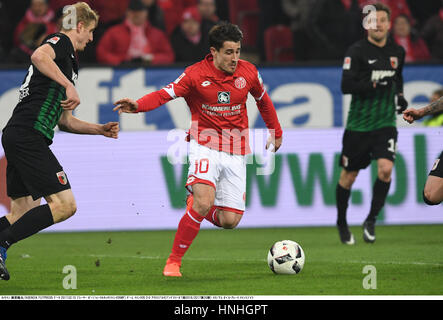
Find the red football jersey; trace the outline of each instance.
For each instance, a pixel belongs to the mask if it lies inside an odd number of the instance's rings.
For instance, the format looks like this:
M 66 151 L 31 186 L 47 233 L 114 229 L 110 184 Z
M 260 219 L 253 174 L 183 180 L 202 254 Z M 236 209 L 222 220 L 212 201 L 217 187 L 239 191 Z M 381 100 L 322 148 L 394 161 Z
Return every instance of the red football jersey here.
M 248 120 L 246 102 L 249 91 L 255 99 L 260 112 L 268 128 L 275 130 L 274 135 L 278 138 L 282 136 L 282 131 L 273 105 L 264 87 L 260 74 L 254 65 L 244 60 L 239 60 L 236 71 L 231 75 L 223 72 L 214 66 L 213 58 L 210 53 L 205 59 L 188 67 L 175 81 L 158 91 L 148 94 L 137 101 L 139 105 L 138 111 L 140 112 L 152 110 L 165 103 L 178 97 L 183 97 L 190 109 L 192 116 L 192 122 L 189 135 L 199 143 L 210 148 L 234 154 L 250 154 Z

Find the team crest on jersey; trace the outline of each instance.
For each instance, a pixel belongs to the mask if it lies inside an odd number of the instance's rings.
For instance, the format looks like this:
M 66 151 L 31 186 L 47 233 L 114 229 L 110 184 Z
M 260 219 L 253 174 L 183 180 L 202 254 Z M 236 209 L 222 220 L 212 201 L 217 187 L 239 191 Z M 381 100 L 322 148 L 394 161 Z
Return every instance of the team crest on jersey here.
M 65 171 L 59 171 L 61 172 L 57 172 L 56 174 L 60 183 L 63 185 L 66 185 L 67 183 L 67 178 L 65 173 L 63 172 Z
M 396 69 L 398 66 L 398 58 L 396 57 L 390 57 L 390 60 L 392 68 Z
M 351 57 L 345 57 L 343 65 L 343 70 L 350 70 L 351 64 Z
M 246 84 L 246 80 L 242 77 L 238 77 L 235 81 L 235 86 L 237 89 L 241 89 L 245 88 Z
M 57 44 L 57 43 L 60 39 L 60 37 L 55 36 L 51 38 L 46 41 L 49 42 L 53 44 Z
M 230 102 L 230 92 L 220 92 L 219 90 L 218 95 L 218 103 L 223 104 L 229 104 Z

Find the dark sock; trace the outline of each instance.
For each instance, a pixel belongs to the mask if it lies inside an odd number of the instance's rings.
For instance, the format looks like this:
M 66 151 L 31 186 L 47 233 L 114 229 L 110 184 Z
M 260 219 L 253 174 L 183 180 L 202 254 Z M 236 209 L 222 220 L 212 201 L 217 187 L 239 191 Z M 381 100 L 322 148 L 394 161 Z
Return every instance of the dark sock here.
M 51 211 L 49 205 L 45 204 L 34 208 L 25 213 L 22 217 L 9 227 L 0 232 L 0 246 L 1 246 L 7 249 L 13 244 L 30 236 L 50 226 L 54 223 Z
M 366 220 L 368 220 L 375 221 L 379 213 L 383 207 L 385 203 L 386 197 L 387 197 L 391 182 L 384 182 L 378 178 L 377 178 L 373 186 L 373 193 L 370 212 Z
M 5 217 L 7 216 L 4 216 L 0 218 L 0 232 L 4 230 L 10 226 L 11 225 L 7 218 Z
M 337 219 L 337 224 L 338 224 L 342 225 L 347 223 L 346 216 L 348 205 L 349 200 L 351 192 L 350 190 L 344 188 L 338 184 L 337 183 L 336 192 L 336 200 L 337 214 L 338 212 Z

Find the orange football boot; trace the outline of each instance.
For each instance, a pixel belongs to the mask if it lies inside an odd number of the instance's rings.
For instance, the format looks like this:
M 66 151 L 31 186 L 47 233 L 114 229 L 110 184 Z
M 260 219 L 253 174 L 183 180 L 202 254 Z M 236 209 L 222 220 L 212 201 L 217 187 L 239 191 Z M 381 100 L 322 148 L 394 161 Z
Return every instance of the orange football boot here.
M 182 275 L 180 271 L 180 269 L 181 263 L 174 261 L 168 258 L 168 259 L 164 268 L 163 273 L 164 276 L 175 277 L 181 277 Z

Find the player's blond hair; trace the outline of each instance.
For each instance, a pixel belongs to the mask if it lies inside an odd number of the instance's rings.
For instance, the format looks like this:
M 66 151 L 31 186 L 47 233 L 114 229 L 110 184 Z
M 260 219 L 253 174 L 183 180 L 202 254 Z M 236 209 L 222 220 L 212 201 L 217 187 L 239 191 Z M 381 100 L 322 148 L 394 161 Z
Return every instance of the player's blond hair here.
M 92 22 L 96 27 L 97 26 L 99 18 L 98 14 L 95 10 L 91 9 L 87 3 L 83 2 L 78 2 L 68 6 L 63 7 L 63 17 L 61 30 L 66 31 L 71 30 L 76 28 L 78 23 L 82 21 L 85 26 L 89 26 Z

